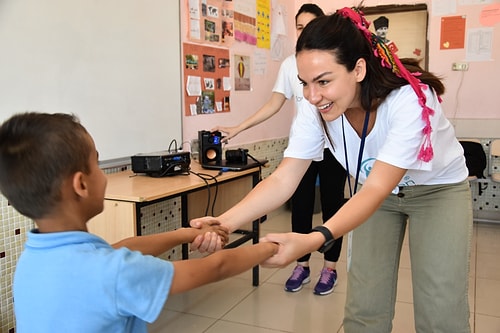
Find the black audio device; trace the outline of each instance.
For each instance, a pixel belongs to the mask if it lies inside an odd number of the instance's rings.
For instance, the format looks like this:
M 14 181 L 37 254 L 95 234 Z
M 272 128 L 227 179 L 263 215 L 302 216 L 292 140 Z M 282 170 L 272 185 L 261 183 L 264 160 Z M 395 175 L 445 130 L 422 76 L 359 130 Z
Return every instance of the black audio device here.
M 159 151 L 160 152 L 138 154 L 131 157 L 132 171 L 135 173 L 144 173 L 153 177 L 159 177 L 168 176 L 185 173 L 189 172 L 190 162 L 190 152 L 181 152 Z

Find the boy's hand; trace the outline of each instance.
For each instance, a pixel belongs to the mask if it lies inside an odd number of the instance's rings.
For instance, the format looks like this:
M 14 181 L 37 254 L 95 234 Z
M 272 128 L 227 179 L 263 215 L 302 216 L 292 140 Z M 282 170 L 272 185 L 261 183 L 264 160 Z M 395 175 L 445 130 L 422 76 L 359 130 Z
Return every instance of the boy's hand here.
M 223 247 L 228 240 L 228 234 L 224 243 L 222 239 L 217 233 L 205 232 L 205 233 L 198 235 L 192 242 L 190 247 L 191 251 L 197 251 L 201 253 L 209 252 L 210 253 L 214 252 L 223 248 Z M 193 219 L 190 223 L 191 227 L 199 229 L 208 226 L 220 226 L 221 228 L 225 228 L 221 224 L 216 218 L 209 216 L 204 217 Z M 229 233 L 228 228 L 224 229 Z
M 228 243 L 229 239 L 229 232 L 227 228 L 221 225 L 217 222 L 218 223 L 208 224 L 203 224 L 200 230 L 202 235 L 208 232 L 212 232 L 218 235 L 222 243 L 222 246 L 224 246 Z

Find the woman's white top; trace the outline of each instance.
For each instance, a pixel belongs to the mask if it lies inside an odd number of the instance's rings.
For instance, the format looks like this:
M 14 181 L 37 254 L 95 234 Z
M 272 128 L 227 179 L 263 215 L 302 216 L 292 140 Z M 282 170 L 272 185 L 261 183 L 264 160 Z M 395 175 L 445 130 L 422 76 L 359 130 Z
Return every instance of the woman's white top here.
M 430 117 L 432 129 L 431 140 L 434 153 L 433 159 L 428 162 L 421 161 L 417 157 L 424 138 L 422 131 L 424 124 L 422 117 L 422 109 L 411 86 L 407 85 L 392 91 L 376 111 L 376 120 L 373 128 L 366 138 L 360 170 L 359 183 L 364 183 L 370 172 L 375 161 L 378 160 L 408 170 L 398 186 L 447 184 L 460 182 L 466 179 L 468 175 L 463 150 L 455 136 L 454 128 L 444 115 L 437 96 L 430 88 L 422 87 L 427 99 L 427 105 L 436 112 Z M 333 142 L 333 146 L 329 141 L 321 121 L 321 116 L 315 107 L 308 103 L 299 109 L 292 125 L 288 146 L 284 153 L 285 157 L 316 160 L 321 156 L 325 142 L 339 162 L 347 169 L 343 136 L 344 131 L 347 150 L 348 171 L 355 178 L 358 165 L 358 156 L 361 139 L 344 116 L 330 122 L 325 122 L 328 132 Z

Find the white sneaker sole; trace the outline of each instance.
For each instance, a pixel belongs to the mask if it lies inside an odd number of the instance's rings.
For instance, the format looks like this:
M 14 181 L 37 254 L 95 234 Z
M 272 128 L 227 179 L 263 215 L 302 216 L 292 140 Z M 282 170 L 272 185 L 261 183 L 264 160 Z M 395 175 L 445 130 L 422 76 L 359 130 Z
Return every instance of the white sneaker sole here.
M 331 294 L 334 290 L 337 284 L 338 280 L 337 278 L 333 286 L 330 290 L 323 292 L 319 293 L 314 290 L 313 289 L 313 294 L 321 296 L 323 296 Z
M 310 283 L 311 279 L 310 280 L 310 276 L 308 277 L 302 281 L 302 284 L 298 287 L 294 289 L 287 289 L 285 286 L 284 290 L 288 292 L 296 292 L 301 290 L 305 284 Z

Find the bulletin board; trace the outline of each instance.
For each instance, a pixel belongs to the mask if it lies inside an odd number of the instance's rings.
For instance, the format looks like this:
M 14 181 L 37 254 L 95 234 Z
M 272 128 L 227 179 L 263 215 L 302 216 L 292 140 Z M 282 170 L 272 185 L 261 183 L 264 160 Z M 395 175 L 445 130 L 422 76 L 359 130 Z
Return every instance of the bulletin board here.
M 183 65 L 184 71 L 183 80 L 185 111 L 186 116 L 192 116 L 202 114 L 209 114 L 230 111 L 230 92 L 231 88 L 230 77 L 230 61 L 228 49 L 210 47 L 205 45 L 183 43 Z

